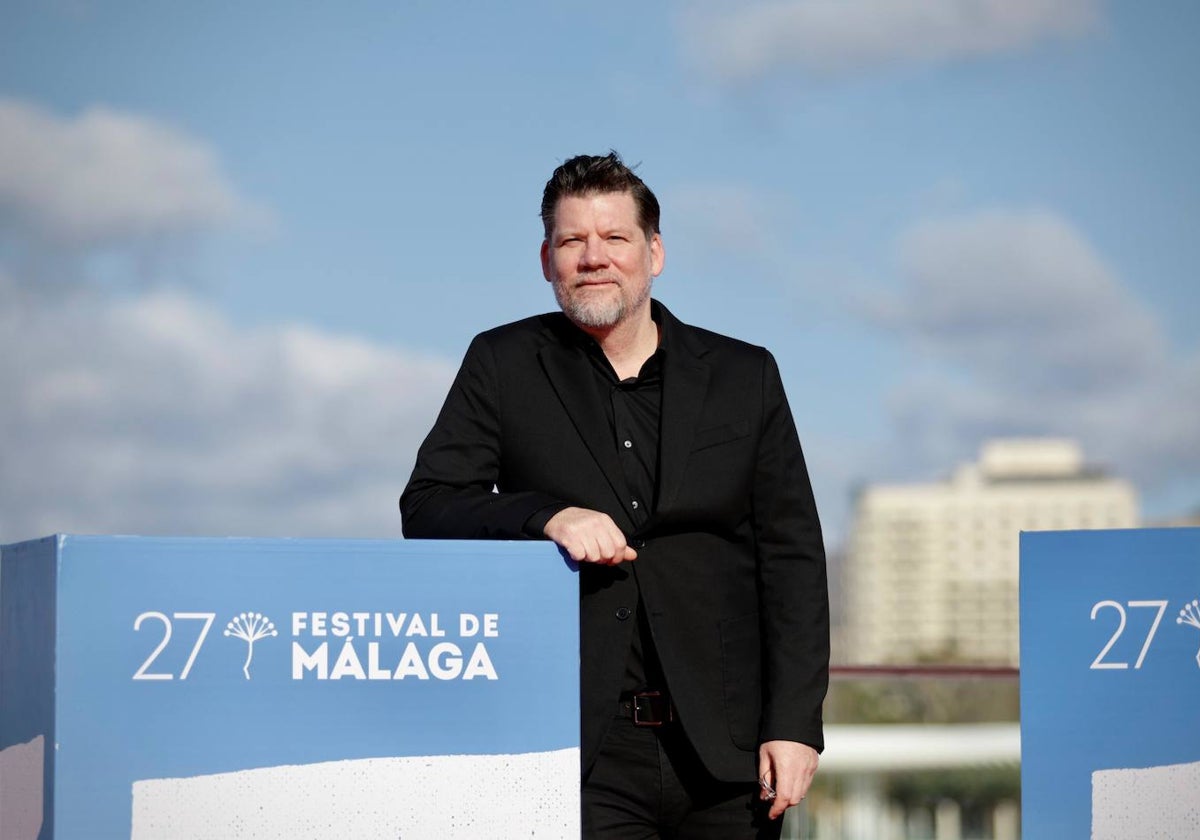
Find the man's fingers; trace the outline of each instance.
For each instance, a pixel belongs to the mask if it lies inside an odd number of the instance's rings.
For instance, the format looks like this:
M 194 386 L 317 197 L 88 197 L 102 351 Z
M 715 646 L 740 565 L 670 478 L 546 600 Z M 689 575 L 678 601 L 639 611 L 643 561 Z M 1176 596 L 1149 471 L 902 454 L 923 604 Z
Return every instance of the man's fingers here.
M 770 808 L 769 817 L 775 819 L 783 815 L 788 808 L 799 804 L 806 797 L 807 785 L 787 785 L 787 790 L 778 790 Z
M 600 551 L 597 557 L 591 562 L 595 562 L 606 565 L 615 565 L 625 562 L 637 559 L 637 552 L 627 545 L 623 544 L 620 546 L 615 546 L 608 550 Z
M 586 530 L 581 537 L 584 548 L 582 560 L 586 562 L 596 563 L 605 565 L 620 561 L 623 557 L 624 542 L 622 537 L 618 546 L 618 540 L 605 530 Z
M 774 776 L 771 763 L 765 751 L 760 750 L 758 766 L 760 792 L 759 797 L 762 801 L 772 800 L 777 796 L 774 786 Z
M 561 546 L 575 561 L 612 565 L 636 559 L 637 554 L 627 543 L 625 536 L 607 514 L 583 508 L 571 507 L 562 510 L 549 520 L 544 528 L 545 535 Z
M 760 800 L 770 802 L 770 807 L 768 813 L 769 818 L 773 820 L 778 818 L 793 804 L 785 793 L 782 797 L 775 786 L 777 782 L 771 761 L 765 755 L 760 757 L 759 770 Z
M 785 813 L 788 808 L 791 804 L 777 797 L 772 802 L 768 815 L 771 820 L 777 819 Z
M 762 798 L 772 800 L 768 815 L 772 819 L 776 819 L 783 815 L 788 808 L 800 803 L 807 794 L 818 765 L 817 752 L 803 743 L 785 741 L 770 741 L 760 745 L 759 766 L 760 779 L 774 786 L 776 796 L 770 797 L 764 788 Z

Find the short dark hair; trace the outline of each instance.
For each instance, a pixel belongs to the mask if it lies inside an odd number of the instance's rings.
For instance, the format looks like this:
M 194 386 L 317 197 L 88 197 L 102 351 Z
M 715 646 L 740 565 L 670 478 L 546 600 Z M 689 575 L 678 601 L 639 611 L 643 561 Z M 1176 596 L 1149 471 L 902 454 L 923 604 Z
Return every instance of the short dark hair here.
M 631 193 L 637 207 L 639 224 L 648 239 L 654 234 L 660 232 L 660 205 L 654 194 L 630 167 L 626 166 L 615 151 L 603 156 L 580 155 L 567 160 L 556 169 L 546 184 L 541 205 L 541 213 L 546 239 L 550 238 L 554 224 L 556 207 L 561 198 L 571 196 L 582 196 L 599 193 Z

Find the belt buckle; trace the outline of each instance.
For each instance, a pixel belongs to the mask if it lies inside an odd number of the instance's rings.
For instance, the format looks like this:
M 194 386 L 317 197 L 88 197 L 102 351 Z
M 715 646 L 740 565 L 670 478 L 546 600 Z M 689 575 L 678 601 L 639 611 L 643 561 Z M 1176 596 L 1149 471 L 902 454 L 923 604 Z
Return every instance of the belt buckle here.
M 655 727 L 664 725 L 665 723 L 673 721 L 673 706 L 665 695 L 658 691 L 651 691 L 632 695 L 632 719 L 635 726 Z

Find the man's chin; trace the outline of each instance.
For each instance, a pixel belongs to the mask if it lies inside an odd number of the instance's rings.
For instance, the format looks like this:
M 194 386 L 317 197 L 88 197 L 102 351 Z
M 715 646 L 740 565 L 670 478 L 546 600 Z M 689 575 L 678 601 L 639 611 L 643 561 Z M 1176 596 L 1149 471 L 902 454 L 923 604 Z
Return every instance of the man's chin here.
M 619 323 L 624 313 L 620 308 L 601 308 L 593 306 L 569 306 L 564 308 L 564 312 L 572 322 L 582 327 L 595 328 L 610 328 Z
M 597 329 L 609 328 L 617 325 L 625 314 L 625 310 L 621 301 L 613 299 L 603 300 L 581 300 L 577 298 L 564 299 L 563 296 L 558 296 L 558 302 L 565 315 L 578 326 Z

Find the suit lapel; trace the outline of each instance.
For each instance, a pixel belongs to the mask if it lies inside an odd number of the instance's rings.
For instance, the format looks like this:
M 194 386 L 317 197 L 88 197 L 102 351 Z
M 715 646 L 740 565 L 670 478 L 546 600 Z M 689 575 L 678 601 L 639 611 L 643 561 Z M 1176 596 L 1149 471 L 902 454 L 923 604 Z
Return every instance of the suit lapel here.
M 678 321 L 660 304 L 660 312 L 666 327 L 666 344 L 660 440 L 659 495 L 655 510 L 656 515 L 668 509 L 678 495 L 701 411 L 707 396 L 711 366 L 701 358 L 707 353 L 707 349 L 688 326 Z
M 660 443 L 659 490 L 655 513 L 643 529 L 652 525 L 660 513 L 670 507 L 680 490 L 701 410 L 707 396 L 711 368 L 703 358 L 708 351 L 693 329 L 675 319 L 661 304 L 657 304 L 664 323 L 666 343 L 665 348 Z M 584 352 L 560 334 L 557 340 L 546 343 L 538 353 L 542 366 L 579 435 L 604 474 L 616 500 L 615 510 L 621 511 L 624 527 L 632 526 L 624 510 L 628 496 L 612 433 L 607 420 L 607 411 L 594 387 L 594 376 Z M 550 329 L 574 329 L 564 321 Z
M 590 368 L 590 362 L 579 348 L 559 342 L 545 344 L 539 353 L 542 365 L 563 406 L 588 450 L 605 476 L 617 500 L 616 509 L 623 512 L 626 492 L 612 434 L 607 419 L 607 412 L 594 385 L 595 374 Z

